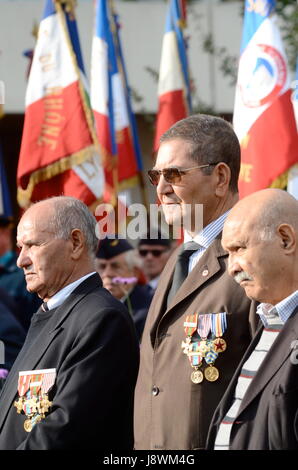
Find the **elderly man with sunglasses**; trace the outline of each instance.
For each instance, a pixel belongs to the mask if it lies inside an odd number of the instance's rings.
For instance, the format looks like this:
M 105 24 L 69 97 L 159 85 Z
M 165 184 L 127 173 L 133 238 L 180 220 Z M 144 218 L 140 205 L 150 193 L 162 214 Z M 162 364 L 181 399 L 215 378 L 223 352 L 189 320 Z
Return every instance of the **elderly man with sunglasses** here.
M 159 231 L 156 230 L 150 233 L 150 229 L 138 242 L 138 252 L 142 262 L 142 270 L 146 278 L 148 291 L 154 293 L 156 289 L 162 272 L 171 254 L 173 242 L 167 237 Z
M 254 302 L 248 299 L 238 284 L 227 274 L 227 254 L 221 246 L 221 234 L 224 222 L 230 210 L 238 200 L 237 182 L 240 168 L 240 148 L 238 140 L 230 124 L 218 117 L 203 115 L 194 115 L 178 122 L 162 136 L 154 169 L 148 172 L 151 183 L 155 185 L 167 224 L 176 226 L 182 223 L 184 231 L 184 243 L 173 252 L 163 271 L 147 317 L 141 347 L 141 360 L 135 395 L 135 449 L 167 450 L 172 449 L 192 450 L 205 448 L 208 429 L 213 413 L 249 343 L 257 325 Z M 203 209 L 201 228 L 196 221 L 199 206 Z

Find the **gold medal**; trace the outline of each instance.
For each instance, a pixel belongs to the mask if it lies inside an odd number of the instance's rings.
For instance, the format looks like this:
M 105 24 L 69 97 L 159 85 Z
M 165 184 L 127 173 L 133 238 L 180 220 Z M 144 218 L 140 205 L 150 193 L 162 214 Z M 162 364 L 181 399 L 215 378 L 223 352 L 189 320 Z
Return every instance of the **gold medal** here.
M 213 345 L 214 351 L 218 353 L 223 352 L 226 350 L 227 346 L 226 342 L 223 338 L 219 337 L 217 337 L 217 338 L 213 340 Z
M 204 372 L 205 377 L 208 381 L 212 382 L 216 381 L 219 377 L 219 372 L 217 368 L 212 365 L 211 365 L 205 369 Z
M 26 419 L 24 423 L 24 428 L 26 432 L 31 432 L 32 428 L 32 424 L 31 419 Z
M 204 377 L 203 373 L 199 370 L 194 370 L 191 375 L 191 381 L 196 384 L 201 383 L 203 381 Z

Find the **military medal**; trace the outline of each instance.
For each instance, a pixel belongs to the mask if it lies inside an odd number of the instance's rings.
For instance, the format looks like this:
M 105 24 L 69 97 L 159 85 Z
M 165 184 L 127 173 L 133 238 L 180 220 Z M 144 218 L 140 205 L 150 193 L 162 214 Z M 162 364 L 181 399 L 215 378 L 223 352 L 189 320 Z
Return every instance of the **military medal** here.
M 191 381 L 195 384 L 201 383 L 203 381 L 204 377 L 203 372 L 198 369 L 196 369 L 192 372 L 191 377 Z
M 203 381 L 204 377 L 203 373 L 198 369 L 201 365 L 203 358 L 200 352 L 199 347 L 199 342 L 193 342 L 192 345 L 191 349 L 188 354 L 189 360 L 191 365 L 194 369 L 194 370 L 191 374 L 191 381 L 196 384 L 200 383 Z
M 21 415 L 22 410 L 23 410 L 25 398 L 24 397 L 29 388 L 30 382 L 30 375 L 24 373 L 20 373 L 18 383 L 18 388 L 19 398 L 14 403 L 14 405 L 17 409 L 17 413 Z
M 226 312 L 221 312 L 223 313 L 214 314 L 212 318 L 212 321 L 211 330 L 215 338 L 213 341 L 213 349 L 218 353 L 223 352 L 226 350 L 227 346 L 226 342 L 222 337 L 227 327 L 227 325 Z
M 212 382 L 216 381 L 219 377 L 219 372 L 217 368 L 215 366 L 211 365 L 204 370 L 204 375 L 206 379 L 207 380 L 211 382 Z
M 18 414 L 23 413 L 28 417 L 24 422 L 24 428 L 26 432 L 30 432 L 37 423 L 44 419 L 52 404 L 48 398 L 48 393 L 54 384 L 56 376 L 56 369 L 43 369 L 45 370 L 33 371 L 23 371 L 19 372 L 18 389 L 19 399 L 15 401 L 14 405 L 17 409 Z

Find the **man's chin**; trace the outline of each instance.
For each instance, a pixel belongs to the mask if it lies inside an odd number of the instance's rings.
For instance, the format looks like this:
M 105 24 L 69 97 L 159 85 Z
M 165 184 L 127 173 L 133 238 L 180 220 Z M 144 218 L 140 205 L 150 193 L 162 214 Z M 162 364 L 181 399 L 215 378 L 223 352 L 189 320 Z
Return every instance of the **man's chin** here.
M 178 224 L 180 227 L 182 224 L 182 215 L 181 206 L 178 204 L 170 204 L 168 205 L 163 205 L 162 207 L 164 216 L 167 224 L 170 225 L 174 225 Z

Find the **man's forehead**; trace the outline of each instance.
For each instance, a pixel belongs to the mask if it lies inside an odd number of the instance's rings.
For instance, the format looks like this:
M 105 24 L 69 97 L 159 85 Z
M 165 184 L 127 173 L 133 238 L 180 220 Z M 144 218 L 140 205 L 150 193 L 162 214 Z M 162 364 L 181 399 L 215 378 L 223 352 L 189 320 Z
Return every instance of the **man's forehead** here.
M 234 237 L 239 237 L 244 232 L 245 224 L 244 222 L 239 220 L 240 219 L 232 218 L 230 219 L 228 218 L 225 223 L 223 229 L 223 240 L 231 240 L 231 242 Z

